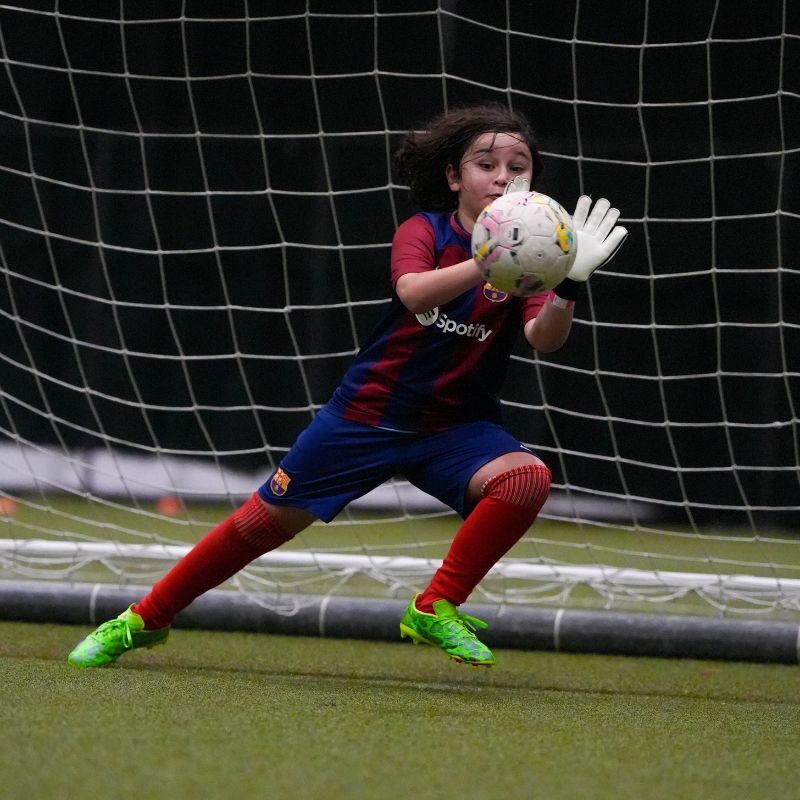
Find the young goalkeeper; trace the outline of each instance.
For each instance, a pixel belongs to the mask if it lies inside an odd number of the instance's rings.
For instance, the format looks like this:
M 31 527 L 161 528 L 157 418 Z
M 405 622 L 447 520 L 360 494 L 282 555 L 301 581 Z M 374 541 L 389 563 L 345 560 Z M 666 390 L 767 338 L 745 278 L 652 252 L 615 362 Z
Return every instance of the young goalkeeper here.
M 255 558 L 283 544 L 316 520 L 331 521 L 347 504 L 398 474 L 456 511 L 464 519 L 443 562 L 425 590 L 412 599 L 400 623 L 400 636 L 440 647 L 455 661 L 492 666 L 496 658 L 474 632 L 487 624 L 458 610 L 483 577 L 531 526 L 548 495 L 552 475 L 545 463 L 501 426 L 498 397 L 514 342 L 521 329 L 527 342 L 540 353 L 554 352 L 565 343 L 571 328 L 574 302 L 582 283 L 614 254 L 628 233 L 615 224 L 620 213 L 605 201 L 580 197 L 573 220 L 578 243 L 577 256 L 567 278 L 550 293 L 518 298 L 495 290 L 483 280 L 470 249 L 471 232 L 479 212 L 513 184 L 513 188 L 531 186 L 543 168 L 530 123 L 503 105 L 490 104 L 449 110 L 434 119 L 425 133 L 409 132 L 396 156 L 397 175 L 409 183 L 412 200 L 421 211 L 400 225 L 393 239 L 391 257 L 392 302 L 390 309 L 354 359 L 332 397 L 302 433 L 274 473 L 238 510 L 212 530 L 141 599 L 116 618 L 101 625 L 70 653 L 67 661 L 78 667 L 104 666 L 132 648 L 151 647 L 166 641 L 173 618 L 200 595 L 228 579 Z

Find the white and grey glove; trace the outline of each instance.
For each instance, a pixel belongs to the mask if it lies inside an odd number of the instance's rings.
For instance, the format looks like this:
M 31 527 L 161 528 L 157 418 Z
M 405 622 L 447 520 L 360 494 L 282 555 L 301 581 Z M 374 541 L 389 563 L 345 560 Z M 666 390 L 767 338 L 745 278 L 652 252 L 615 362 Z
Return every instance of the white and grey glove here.
M 525 178 L 518 175 L 512 181 L 507 184 L 504 190 L 504 194 L 510 194 L 516 192 L 526 192 L 530 191 L 530 182 Z
M 609 262 L 619 249 L 628 235 L 627 229 L 621 226 L 615 226 L 620 214 L 618 209 L 610 207 L 610 202 L 605 198 L 598 199 L 589 213 L 592 202 L 589 196 L 584 195 L 579 198 L 572 218 L 573 228 L 577 241 L 577 251 L 575 260 L 567 275 L 567 279 L 578 282 L 586 282 L 595 270 Z

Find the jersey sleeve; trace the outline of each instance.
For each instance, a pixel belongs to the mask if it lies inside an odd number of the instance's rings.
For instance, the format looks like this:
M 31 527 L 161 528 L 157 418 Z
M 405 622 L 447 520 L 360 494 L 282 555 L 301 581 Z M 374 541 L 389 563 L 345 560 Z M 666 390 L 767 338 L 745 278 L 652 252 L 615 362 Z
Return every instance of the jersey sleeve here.
M 547 292 L 524 298 L 522 308 L 523 326 L 536 317 L 543 306 L 548 296 Z
M 396 282 L 403 274 L 429 271 L 436 268 L 435 243 L 435 233 L 432 225 L 424 216 L 416 215 L 404 221 L 397 229 L 393 238 L 391 254 L 391 277 L 392 287 L 396 286 Z

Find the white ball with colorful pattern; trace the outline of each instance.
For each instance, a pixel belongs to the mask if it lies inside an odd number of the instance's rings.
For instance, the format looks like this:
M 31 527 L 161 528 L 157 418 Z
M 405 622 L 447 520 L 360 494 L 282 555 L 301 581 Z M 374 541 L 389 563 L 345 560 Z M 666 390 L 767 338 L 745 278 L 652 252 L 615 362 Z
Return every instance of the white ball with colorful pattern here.
M 472 234 L 472 254 L 485 279 L 496 289 L 520 296 L 528 296 L 549 290 L 562 281 L 573 264 L 577 249 L 577 240 L 573 232 L 571 217 L 557 201 L 542 193 L 517 191 L 499 197 L 483 210 L 476 221 Z

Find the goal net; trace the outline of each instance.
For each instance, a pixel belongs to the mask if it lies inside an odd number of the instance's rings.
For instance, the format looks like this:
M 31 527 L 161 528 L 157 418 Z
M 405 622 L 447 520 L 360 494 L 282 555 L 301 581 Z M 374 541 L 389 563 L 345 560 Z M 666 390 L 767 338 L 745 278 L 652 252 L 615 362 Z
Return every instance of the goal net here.
M 537 187 L 571 208 L 581 193 L 612 198 L 630 237 L 612 264 L 596 273 L 579 302 L 569 344 L 551 357 L 517 349 L 503 396 L 507 427 L 546 461 L 554 473 L 553 491 L 538 522 L 478 588 L 473 602 L 792 617 L 800 607 L 800 447 L 798 429 L 800 341 L 800 194 L 798 190 L 800 13 L 788 0 L 764 0 L 754 16 L 728 0 L 701 0 L 679 10 L 661 0 L 567 4 L 559 14 L 542 3 L 397 0 L 92 3 L 0 4 L 0 342 L 0 577 L 12 581 L 81 581 L 147 585 L 261 484 L 324 402 L 389 300 L 389 245 L 394 228 L 414 210 L 391 172 L 391 156 L 404 132 L 454 104 L 490 100 L 511 104 L 533 120 L 547 165 Z M 245 570 L 226 587 L 289 613 L 303 596 L 407 597 L 426 584 L 458 526 L 455 516 L 398 478 Z

